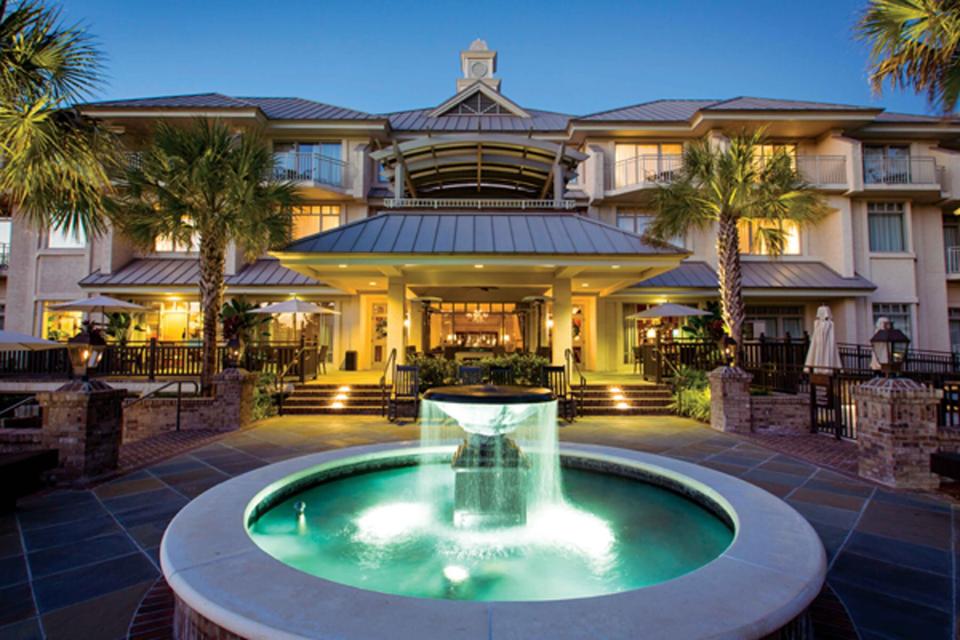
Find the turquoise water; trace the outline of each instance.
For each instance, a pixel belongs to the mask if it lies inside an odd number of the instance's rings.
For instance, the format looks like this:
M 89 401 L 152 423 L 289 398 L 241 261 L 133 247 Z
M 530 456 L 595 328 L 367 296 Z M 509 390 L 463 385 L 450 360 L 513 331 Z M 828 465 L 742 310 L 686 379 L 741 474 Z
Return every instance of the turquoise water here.
M 440 463 L 366 473 L 323 483 L 274 506 L 250 527 L 250 535 L 260 547 L 275 558 L 302 571 L 349 586 L 405 596 L 488 601 L 527 601 L 586 597 L 645 587 L 688 573 L 717 557 L 731 543 L 733 534 L 723 522 L 701 506 L 673 492 L 619 476 L 567 469 L 561 472 L 563 501 L 531 508 L 524 526 L 485 530 L 458 529 L 452 526 L 454 476 L 448 464 Z M 298 518 L 294 504 L 302 500 L 307 505 L 304 515 Z M 427 486 L 431 500 L 421 499 Z

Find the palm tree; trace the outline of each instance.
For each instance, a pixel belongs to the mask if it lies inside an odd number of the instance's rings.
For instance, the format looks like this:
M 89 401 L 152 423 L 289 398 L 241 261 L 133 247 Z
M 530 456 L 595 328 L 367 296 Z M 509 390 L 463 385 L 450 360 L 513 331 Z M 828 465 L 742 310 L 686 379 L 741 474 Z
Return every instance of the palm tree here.
M 929 105 L 948 114 L 955 110 L 960 92 L 960 2 L 956 0 L 870 0 L 857 26 L 858 35 L 871 43 L 871 58 L 870 79 L 875 91 L 879 92 L 886 82 L 895 88 L 911 88 L 917 92 L 926 92 Z
M 14 209 L 36 228 L 55 227 L 71 233 L 95 234 L 105 228 L 108 218 L 107 198 L 111 189 L 111 174 L 120 166 L 116 138 L 101 124 L 80 115 L 74 105 L 87 97 L 99 86 L 102 69 L 101 56 L 89 35 L 80 27 L 62 25 L 58 12 L 32 0 L 25 0 L 8 11 L 6 2 L 0 2 L 0 175 L 0 191 L 3 195 L 2 207 L 9 216 Z
M 115 205 L 117 224 L 135 243 L 148 250 L 152 249 L 157 238 L 170 238 L 179 245 L 190 246 L 197 239 L 199 246 L 201 307 L 203 314 L 203 353 L 202 384 L 208 389 L 215 371 L 220 312 L 223 305 L 225 262 L 228 243 L 235 242 L 250 258 L 260 255 L 269 248 L 279 246 L 289 240 L 293 207 L 298 201 L 294 184 L 276 180 L 273 154 L 258 131 L 234 133 L 222 122 L 198 119 L 183 128 L 162 123 L 157 126 L 152 142 L 139 156 L 140 161 L 128 170 L 124 187 Z
M 758 161 L 757 147 L 764 142 L 762 132 L 734 136 L 725 147 L 704 139 L 696 141 L 685 147 L 682 169 L 674 182 L 659 187 L 654 195 L 657 213 L 649 232 L 653 238 L 662 239 L 684 234 L 687 230 L 716 223 L 719 285 L 722 316 L 727 332 L 739 343 L 742 337 L 742 325 L 745 318 L 738 224 L 742 220 L 758 220 L 758 242 L 772 255 L 782 254 L 787 234 L 784 223 L 789 220 L 805 226 L 819 219 L 829 211 L 821 197 L 802 180 L 795 169 L 793 157 L 781 150 L 762 162 Z

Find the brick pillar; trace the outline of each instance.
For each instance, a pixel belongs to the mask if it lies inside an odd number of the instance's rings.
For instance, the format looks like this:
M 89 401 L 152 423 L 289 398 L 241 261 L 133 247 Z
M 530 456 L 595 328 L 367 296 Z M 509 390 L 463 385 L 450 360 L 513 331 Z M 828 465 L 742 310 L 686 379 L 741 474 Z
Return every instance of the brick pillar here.
M 95 381 L 91 383 L 71 383 L 56 391 L 38 393 L 37 397 L 43 417 L 42 436 L 43 448 L 58 449 L 61 468 L 66 479 L 77 479 L 83 477 L 94 477 L 117 468 L 122 434 L 122 402 L 127 392 Z
M 749 433 L 751 429 L 750 384 L 753 375 L 737 367 L 719 367 L 708 374 L 711 394 L 711 411 L 710 424 L 712 428 L 719 431 L 741 433 Z
M 939 477 L 930 472 L 930 455 L 938 450 L 937 413 L 942 391 L 928 388 L 910 379 L 898 378 L 876 378 L 857 387 L 854 393 L 857 413 L 858 473 L 862 477 L 894 488 L 929 490 L 939 487 Z
M 239 368 L 226 368 L 213 378 L 214 394 L 218 408 L 218 418 L 222 421 L 220 425 L 210 427 L 228 430 L 243 428 L 253 422 L 254 392 L 258 375 Z

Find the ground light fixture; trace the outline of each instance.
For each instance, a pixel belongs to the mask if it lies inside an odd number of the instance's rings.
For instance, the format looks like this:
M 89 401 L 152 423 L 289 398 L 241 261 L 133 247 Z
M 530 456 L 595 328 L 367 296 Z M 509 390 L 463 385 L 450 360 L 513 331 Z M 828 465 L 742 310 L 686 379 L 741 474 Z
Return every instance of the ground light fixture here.
M 81 332 L 68 340 L 67 345 L 69 357 L 74 375 L 80 377 L 85 382 L 89 382 L 89 370 L 96 367 L 99 363 L 106 347 L 106 342 L 100 333 L 87 325 Z
M 907 359 L 910 340 L 904 333 L 894 327 L 892 321 L 886 321 L 870 340 L 874 356 L 886 378 L 897 377 Z

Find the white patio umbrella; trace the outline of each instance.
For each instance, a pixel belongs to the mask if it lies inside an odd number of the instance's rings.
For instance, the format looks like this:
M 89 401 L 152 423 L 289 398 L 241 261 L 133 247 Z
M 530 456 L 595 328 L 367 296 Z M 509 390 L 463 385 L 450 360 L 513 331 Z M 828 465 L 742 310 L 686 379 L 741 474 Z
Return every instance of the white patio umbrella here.
M 252 310 L 251 313 L 262 314 L 293 314 L 295 327 L 298 315 L 308 315 L 312 314 L 329 315 L 340 315 L 339 311 L 333 310 L 295 297 L 289 300 L 268 305 L 268 306 Z M 301 336 L 303 332 L 303 322 L 301 319 L 300 330 Z
M 0 351 L 38 351 L 64 348 L 63 344 L 34 336 L 6 330 L 0 330 Z
M 105 313 L 112 313 L 141 311 L 146 308 L 138 304 L 102 295 L 92 297 L 84 298 L 54 305 L 51 305 L 50 309 L 60 311 L 80 311 L 88 314 L 88 320 L 93 313 L 100 313 L 102 319 L 105 319 Z
M 808 372 L 819 374 L 828 374 L 842 366 L 835 335 L 834 325 L 829 307 L 823 305 L 818 308 L 810 345 L 805 361 L 805 367 Z
M 707 316 L 712 314 L 709 312 L 679 304 L 666 303 L 652 307 L 642 311 L 626 316 L 627 320 L 646 319 L 676 318 L 683 317 Z

